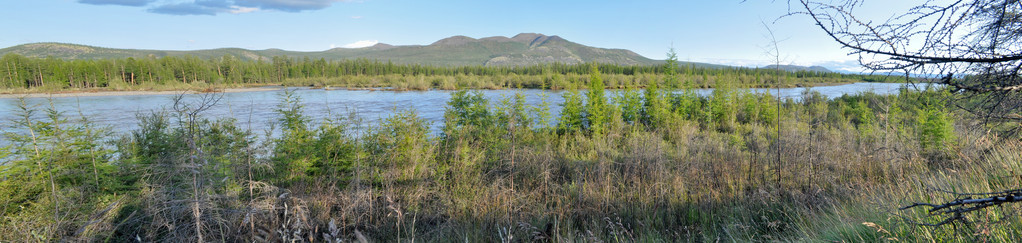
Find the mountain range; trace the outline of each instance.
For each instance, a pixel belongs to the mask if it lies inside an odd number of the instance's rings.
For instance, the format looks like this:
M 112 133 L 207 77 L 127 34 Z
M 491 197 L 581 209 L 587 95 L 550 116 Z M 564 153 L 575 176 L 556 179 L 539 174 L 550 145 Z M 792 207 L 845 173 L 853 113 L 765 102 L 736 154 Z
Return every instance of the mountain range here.
M 807 66 L 789 65 L 768 65 L 760 68 L 765 69 L 775 69 L 775 68 L 786 71 L 793 72 L 799 71 L 822 72 L 833 72 L 826 67 L 818 66 L 813 66 L 805 67 Z
M 572 42 L 555 35 L 550 36 L 532 33 L 524 33 L 509 37 L 497 36 L 477 39 L 464 36 L 455 36 L 442 39 L 428 45 L 407 45 L 397 46 L 380 43 L 372 46 L 360 48 L 337 48 L 316 52 L 287 51 L 279 49 L 251 50 L 236 48 L 225 48 L 187 51 L 120 49 L 61 43 L 38 43 L 24 44 L 0 49 L 0 55 L 11 53 L 40 58 L 51 57 L 63 59 L 139 58 L 190 55 L 205 59 L 231 55 L 244 60 L 269 60 L 275 56 L 287 56 L 291 57 L 334 60 L 364 58 L 372 60 L 389 61 L 401 64 L 419 64 L 441 66 L 470 66 L 474 65 L 495 66 L 522 66 L 555 62 L 573 64 L 589 62 L 610 63 L 622 65 L 646 65 L 662 63 L 664 61 L 649 59 L 629 50 L 600 48 L 592 47 Z M 719 66 L 719 65 L 696 63 L 701 66 Z
M 400 64 L 417 64 L 439 66 L 524 66 L 549 63 L 577 64 L 589 62 L 608 63 L 622 65 L 647 65 L 664 64 L 663 60 L 650 59 L 629 50 L 591 47 L 566 40 L 556 35 L 546 35 L 534 33 L 521 33 L 512 37 L 496 36 L 477 39 L 465 36 L 454 36 L 442 39 L 427 45 L 392 45 L 380 43 L 368 47 L 356 48 L 336 48 L 315 52 L 290 51 L 278 49 L 252 50 L 237 48 L 224 48 L 186 51 L 168 50 L 122 49 L 63 43 L 29 43 L 0 49 L 0 55 L 11 53 L 38 58 L 50 57 L 69 60 L 80 59 L 136 58 L 175 56 L 193 56 L 204 59 L 217 58 L 228 55 L 244 60 L 256 60 L 271 61 L 273 56 L 334 60 L 365 58 L 371 60 L 388 61 Z M 790 65 L 781 65 L 780 69 L 787 71 L 807 71 L 832 72 L 826 68 L 817 66 L 809 67 Z M 679 62 L 700 67 L 717 68 L 728 67 L 723 65 L 693 62 Z M 773 69 L 773 64 L 760 68 Z

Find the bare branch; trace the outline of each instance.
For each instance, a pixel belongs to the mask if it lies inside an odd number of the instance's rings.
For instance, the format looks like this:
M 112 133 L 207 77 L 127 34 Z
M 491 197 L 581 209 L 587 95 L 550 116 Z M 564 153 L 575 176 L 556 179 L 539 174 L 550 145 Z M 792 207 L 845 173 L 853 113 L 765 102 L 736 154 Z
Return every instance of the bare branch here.
M 964 214 L 970 212 L 993 206 L 1000 205 L 1004 203 L 1012 203 L 1022 201 L 1022 190 L 1011 190 L 1002 192 L 986 193 L 963 193 L 957 194 L 958 199 L 942 204 L 916 203 L 900 208 L 900 210 L 906 210 L 918 207 L 929 207 L 928 212 L 931 216 L 948 215 L 939 222 L 932 224 L 921 223 L 921 225 L 930 226 L 939 226 L 955 222 L 960 220 L 964 220 Z M 977 195 L 989 195 L 988 197 L 980 198 L 971 198 Z
M 1022 0 L 958 0 L 949 2 L 928 0 L 895 17 L 877 21 L 862 18 L 854 11 L 866 1 L 860 0 L 826 1 L 799 0 L 801 10 L 785 15 L 808 15 L 818 27 L 833 40 L 849 50 L 849 55 L 857 55 L 862 66 L 872 71 L 902 71 L 932 77 L 931 81 L 947 85 L 956 100 L 955 105 L 986 123 L 1022 122 Z M 941 216 L 940 222 L 920 225 L 939 226 L 965 220 L 965 214 L 992 206 L 1022 201 L 1022 189 L 998 192 L 972 194 L 954 193 L 955 200 L 941 204 L 917 203 L 901 208 L 905 210 L 925 206 L 931 216 Z M 1010 135 L 1019 131 L 1018 126 L 1001 132 Z

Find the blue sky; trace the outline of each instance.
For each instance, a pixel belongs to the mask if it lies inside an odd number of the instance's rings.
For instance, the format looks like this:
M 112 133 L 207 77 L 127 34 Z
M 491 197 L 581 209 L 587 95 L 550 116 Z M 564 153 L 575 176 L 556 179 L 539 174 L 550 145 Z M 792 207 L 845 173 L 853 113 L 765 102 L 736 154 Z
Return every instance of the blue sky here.
M 787 1 L 750 0 L 746 2 L 735 0 L 636 1 L 527 0 L 507 1 L 456 0 L 450 1 L 394 0 L 26 0 L 0 2 L 1 28 L 0 47 L 37 42 L 59 42 L 118 48 L 184 50 L 236 47 L 251 49 L 277 48 L 300 51 L 320 51 L 335 47 L 366 45 L 378 42 L 396 45 L 424 45 L 449 36 L 462 35 L 477 38 L 493 36 L 510 36 L 525 32 L 558 35 L 568 40 L 596 47 L 629 49 L 652 59 L 664 59 L 666 51 L 673 45 L 682 60 L 746 66 L 758 66 L 772 63 L 764 50 L 770 41 L 761 20 L 770 25 L 779 40 L 784 64 L 821 65 L 835 69 L 854 67 L 854 59 L 816 28 L 806 16 L 789 17 L 774 21 L 788 11 Z

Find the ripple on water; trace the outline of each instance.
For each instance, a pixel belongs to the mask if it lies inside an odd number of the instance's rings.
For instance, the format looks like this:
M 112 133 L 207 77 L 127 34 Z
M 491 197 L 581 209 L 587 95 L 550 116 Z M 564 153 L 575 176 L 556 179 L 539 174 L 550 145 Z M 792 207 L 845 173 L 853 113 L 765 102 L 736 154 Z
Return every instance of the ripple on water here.
M 414 109 L 419 116 L 430 122 L 433 130 L 437 131 L 442 124 L 444 109 L 452 91 L 439 90 L 419 91 L 330 90 L 299 88 L 294 91 L 302 100 L 306 109 L 305 114 L 314 120 L 342 117 L 352 114 L 372 125 L 392 114 L 396 110 Z M 171 109 L 173 94 L 154 95 L 104 96 L 41 98 L 27 98 L 26 103 L 39 109 L 37 116 L 45 115 L 41 110 L 48 107 L 51 100 L 55 108 L 72 118 L 78 117 L 79 112 L 98 124 L 109 127 L 115 132 L 121 133 L 138 128 L 136 115 Z M 278 121 L 279 115 L 275 112 L 282 90 L 262 90 L 251 92 L 223 93 L 223 100 L 202 115 L 211 118 L 233 117 L 242 127 L 251 125 L 252 131 L 260 132 L 267 128 L 269 123 Z M 842 95 L 869 92 L 880 94 L 893 94 L 904 88 L 905 84 L 889 83 L 856 83 L 808 88 L 832 99 Z M 546 93 L 552 115 L 560 112 L 559 104 L 564 101 L 559 94 L 563 91 L 533 90 L 478 90 L 494 104 L 504 97 L 510 97 L 519 92 L 525 95 L 527 105 L 540 105 L 540 93 Z M 0 103 L 0 117 L 4 118 L 5 128 L 9 128 L 10 120 L 15 118 L 18 100 L 11 98 L 1 98 Z M 782 98 L 799 99 L 807 88 L 784 88 L 779 90 Z M 758 93 L 767 92 L 776 95 L 777 89 L 750 89 Z M 701 95 L 710 95 L 714 89 L 700 89 L 696 92 Z M 607 97 L 618 95 L 616 91 L 608 91 Z M 194 99 L 199 94 L 188 94 L 188 98 Z M 920 88 L 926 85 L 917 84 L 915 88 Z

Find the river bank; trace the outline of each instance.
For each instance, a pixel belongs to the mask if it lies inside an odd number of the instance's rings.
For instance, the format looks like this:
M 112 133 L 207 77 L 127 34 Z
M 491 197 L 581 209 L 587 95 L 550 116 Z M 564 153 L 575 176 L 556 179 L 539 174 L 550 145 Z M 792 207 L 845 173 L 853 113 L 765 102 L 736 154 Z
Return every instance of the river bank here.
M 86 97 L 111 96 L 165 95 L 183 94 L 215 93 L 230 93 L 251 92 L 274 91 L 289 87 L 318 89 L 329 90 L 357 90 L 380 91 L 425 91 L 427 90 L 405 89 L 401 89 L 390 87 L 370 87 L 364 88 L 356 87 L 334 86 L 319 86 L 315 85 L 307 86 L 296 86 L 290 85 L 286 86 L 274 85 L 269 86 L 238 87 L 216 88 L 209 88 L 198 90 L 193 88 L 177 89 L 155 90 L 113 90 L 99 89 L 77 90 L 46 91 L 38 90 L 0 90 L 0 99 L 27 98 L 43 98 Z M 844 83 L 833 82 L 829 83 L 801 84 L 795 84 L 783 85 L 781 89 L 791 88 L 824 87 L 846 85 L 852 83 Z M 758 89 L 773 89 L 777 87 L 757 86 L 745 88 Z M 481 90 L 500 90 L 502 89 L 482 88 Z M 700 87 L 696 89 L 712 89 L 712 87 Z M 607 90 L 614 90 L 622 88 L 611 87 Z M 436 90 L 453 90 L 451 89 L 433 89 Z M 586 87 L 580 87 L 583 91 Z M 637 88 L 642 89 L 645 87 L 638 87 Z

